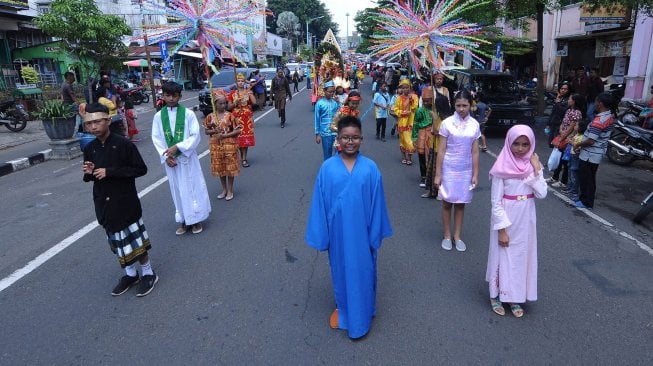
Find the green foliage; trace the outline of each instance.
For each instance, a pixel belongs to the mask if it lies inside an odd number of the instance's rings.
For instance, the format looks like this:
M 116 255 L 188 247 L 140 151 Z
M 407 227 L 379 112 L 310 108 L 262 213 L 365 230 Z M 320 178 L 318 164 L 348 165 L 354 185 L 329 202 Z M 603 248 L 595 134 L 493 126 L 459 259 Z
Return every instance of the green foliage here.
M 279 15 L 285 11 L 290 10 L 298 17 L 302 36 L 305 43 L 306 37 L 306 21 L 322 16 L 325 17 L 314 20 L 309 24 L 309 32 L 314 35 L 321 41 L 330 27 L 336 35 L 339 30 L 338 24 L 333 21 L 332 16 L 326 7 L 323 1 L 309 0 L 267 0 L 267 7 L 273 12 L 274 16 L 267 16 L 266 23 L 269 27 L 269 31 L 276 34 L 284 34 L 278 30 L 277 21 Z
M 58 118 L 69 118 L 74 117 L 75 113 L 73 109 L 70 105 L 64 105 L 62 99 L 53 99 L 49 100 L 46 100 L 43 104 L 38 110 L 36 114 L 37 118 L 42 120 L 46 120 Z
M 54 0 L 51 4 L 50 12 L 40 15 L 34 19 L 35 24 L 47 35 L 62 39 L 67 51 L 78 57 L 82 67 L 89 73 L 98 69 L 101 64 L 111 62 L 127 54 L 127 48 L 121 43 L 121 36 L 131 35 L 131 30 L 120 16 L 103 14 L 96 5 L 94 0 Z
M 24 81 L 29 84 L 37 84 L 39 81 L 39 75 L 37 71 L 31 66 L 23 66 L 21 69 L 21 75 Z

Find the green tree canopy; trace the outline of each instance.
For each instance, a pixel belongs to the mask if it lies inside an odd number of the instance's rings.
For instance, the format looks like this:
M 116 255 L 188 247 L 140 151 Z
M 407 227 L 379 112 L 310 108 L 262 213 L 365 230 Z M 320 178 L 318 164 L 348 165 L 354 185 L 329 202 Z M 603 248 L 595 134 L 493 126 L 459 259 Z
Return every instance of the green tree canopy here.
M 306 34 L 305 23 L 311 19 L 323 16 L 323 18 L 313 20 L 309 25 L 309 32 L 320 40 L 326 35 L 327 31 L 331 28 L 336 35 L 339 30 L 338 24 L 334 23 L 332 16 L 326 7 L 323 1 L 309 0 L 267 0 L 267 6 L 273 13 L 273 15 L 268 16 L 266 22 L 270 31 L 276 34 L 284 34 L 278 30 L 277 19 L 282 12 L 287 11 L 292 11 L 299 19 L 302 37 L 305 42 Z
M 51 4 L 50 12 L 41 15 L 34 19 L 34 23 L 47 35 L 62 39 L 67 47 L 67 51 L 77 56 L 88 73 L 92 73 L 93 69 L 97 68 L 96 64 L 105 64 L 121 56 L 126 56 L 127 47 L 121 42 L 121 36 L 131 35 L 131 30 L 120 16 L 102 14 L 93 0 L 54 0 Z M 95 63 L 84 63 L 89 58 L 96 61 Z

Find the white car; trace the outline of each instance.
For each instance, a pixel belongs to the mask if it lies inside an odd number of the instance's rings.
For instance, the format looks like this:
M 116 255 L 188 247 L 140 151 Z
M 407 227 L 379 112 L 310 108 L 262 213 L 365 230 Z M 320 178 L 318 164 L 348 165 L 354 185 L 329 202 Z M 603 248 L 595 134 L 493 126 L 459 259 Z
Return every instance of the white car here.
M 271 100 L 272 97 L 270 92 L 272 80 L 276 75 L 277 69 L 275 68 L 261 68 L 260 70 L 260 74 L 265 77 L 265 82 L 267 98 Z
M 289 69 L 291 77 L 294 72 L 296 68 L 298 72 L 300 77 L 300 81 L 303 81 L 304 77 L 304 68 L 298 63 L 287 63 L 286 66 Z

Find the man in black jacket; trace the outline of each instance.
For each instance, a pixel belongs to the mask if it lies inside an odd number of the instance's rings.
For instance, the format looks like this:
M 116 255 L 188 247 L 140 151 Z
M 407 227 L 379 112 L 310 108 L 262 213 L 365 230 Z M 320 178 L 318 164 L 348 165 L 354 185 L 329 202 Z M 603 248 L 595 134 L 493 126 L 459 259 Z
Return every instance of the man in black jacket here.
M 275 107 L 281 120 L 280 124 L 281 128 L 285 127 L 286 118 L 285 113 L 286 97 L 291 101 L 292 99 L 292 94 L 290 88 L 288 79 L 284 77 L 284 73 L 283 69 L 278 69 L 276 77 L 272 81 L 271 88 L 271 92 L 273 95 L 275 103 Z

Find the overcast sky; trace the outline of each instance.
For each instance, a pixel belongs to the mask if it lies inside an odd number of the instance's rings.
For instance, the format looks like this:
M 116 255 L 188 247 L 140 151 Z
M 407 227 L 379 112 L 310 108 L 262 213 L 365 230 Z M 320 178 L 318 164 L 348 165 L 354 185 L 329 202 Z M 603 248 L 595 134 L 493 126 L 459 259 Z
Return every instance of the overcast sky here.
M 357 12 L 357 11 L 376 6 L 375 1 L 369 0 L 322 0 L 333 16 L 333 21 L 339 25 L 340 32 L 336 37 L 344 37 L 347 30 L 347 20 L 346 13 L 350 13 L 349 20 L 349 35 L 356 30 L 355 25 L 354 18 Z

